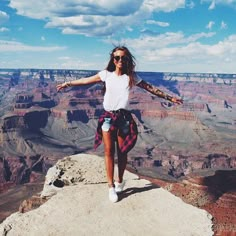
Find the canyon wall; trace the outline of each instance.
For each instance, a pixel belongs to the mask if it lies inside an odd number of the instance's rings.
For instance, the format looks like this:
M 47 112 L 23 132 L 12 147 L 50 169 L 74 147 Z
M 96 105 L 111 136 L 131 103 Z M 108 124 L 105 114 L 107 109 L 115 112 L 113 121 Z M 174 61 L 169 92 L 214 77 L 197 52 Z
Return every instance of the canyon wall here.
M 171 95 L 180 97 L 184 99 L 183 105 L 178 106 L 150 94 L 136 87 L 131 90 L 129 107 L 138 126 L 139 135 L 137 144 L 128 156 L 128 168 L 142 176 L 149 177 L 187 202 L 199 207 L 206 209 L 215 216 L 215 231 L 220 235 L 224 233 L 235 232 L 234 219 L 230 218 L 228 212 L 235 213 L 235 207 L 232 203 L 235 198 L 235 188 L 232 184 L 236 181 L 234 173 L 236 166 L 236 108 L 236 75 L 207 74 L 151 73 L 140 72 L 141 77 Z M 0 70 L 0 100 L 1 104 L 0 111 L 0 192 L 4 192 L 15 185 L 19 185 L 40 181 L 48 169 L 64 156 L 79 153 L 94 153 L 93 142 L 98 117 L 103 110 L 102 105 L 102 99 L 101 84 L 66 89 L 62 92 L 57 93 L 55 84 L 93 74 L 97 71 L 36 70 L 6 71 Z M 99 147 L 95 153 L 103 157 L 103 147 Z M 35 205 L 41 205 L 41 200 L 35 198 Z M 227 181 L 227 189 L 220 179 Z
M 235 141 L 235 128 L 236 120 L 234 119 L 236 99 L 235 82 L 235 75 L 158 73 L 146 73 L 142 72 L 139 76 L 174 96 L 181 96 L 184 100 L 184 105 L 178 106 L 149 94 L 137 87 L 132 90 L 130 97 L 130 104 L 129 108 L 133 113 L 139 128 L 140 136 L 136 150 L 130 160 L 131 164 L 146 167 L 153 167 L 162 166 L 163 169 L 168 169 L 167 174 L 178 178 L 197 169 L 213 168 L 218 166 L 224 168 L 235 168 L 235 147 L 228 151 L 227 146 Z M 20 183 L 33 179 L 37 179 L 35 172 L 43 173 L 59 158 L 66 153 L 78 153 L 82 150 L 92 150 L 93 137 L 96 127 L 97 119 L 102 111 L 102 96 L 100 84 L 66 89 L 62 92 L 57 93 L 56 84 L 63 81 L 77 79 L 83 76 L 88 76 L 95 73 L 94 71 L 38 70 L 24 70 L 20 71 L 10 71 L 2 74 L 0 78 L 2 94 L 1 102 L 6 109 L 1 108 L 2 115 L 0 122 L 1 164 L 3 171 L 1 178 L 1 184 Z M 209 156 L 216 157 L 209 161 Z M 150 150 L 146 151 L 148 146 L 152 146 Z M 161 138 L 161 147 L 158 143 Z M 171 126 L 171 131 L 167 128 Z M 65 153 L 61 153 L 62 148 Z M 136 153 L 143 154 L 137 156 Z

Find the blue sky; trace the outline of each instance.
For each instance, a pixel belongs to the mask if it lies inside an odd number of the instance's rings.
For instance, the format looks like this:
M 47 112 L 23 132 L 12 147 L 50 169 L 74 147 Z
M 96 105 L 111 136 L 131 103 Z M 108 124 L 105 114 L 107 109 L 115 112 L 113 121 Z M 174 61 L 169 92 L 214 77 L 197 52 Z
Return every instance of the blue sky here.
M 89 69 L 103 70 L 107 63 L 113 45 L 124 45 L 128 47 L 137 59 L 137 71 L 184 72 L 236 73 L 236 0 L 139 0 L 46 0 L 42 1 L 36 0 L 1 0 L 0 5 L 0 68 L 36 68 Z

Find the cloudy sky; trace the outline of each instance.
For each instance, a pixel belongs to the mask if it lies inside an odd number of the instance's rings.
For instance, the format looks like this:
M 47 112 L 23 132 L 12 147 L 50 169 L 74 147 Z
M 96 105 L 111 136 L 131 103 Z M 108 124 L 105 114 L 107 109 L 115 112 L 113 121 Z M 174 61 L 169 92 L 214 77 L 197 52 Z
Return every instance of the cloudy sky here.
M 124 45 L 128 47 L 137 59 L 137 71 L 187 72 L 236 73 L 236 0 L 114 0 L 17 0 L 1 0 L 0 5 L 0 68 L 53 68 L 76 69 L 104 69 L 107 63 L 110 52 L 114 45 Z

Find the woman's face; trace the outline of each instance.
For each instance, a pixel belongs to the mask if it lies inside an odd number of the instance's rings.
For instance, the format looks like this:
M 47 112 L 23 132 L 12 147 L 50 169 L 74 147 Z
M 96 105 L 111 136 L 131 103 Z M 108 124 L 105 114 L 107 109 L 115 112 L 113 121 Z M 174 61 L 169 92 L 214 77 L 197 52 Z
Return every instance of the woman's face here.
M 127 57 L 125 52 L 121 50 L 118 50 L 113 53 L 113 57 L 114 63 L 116 67 L 117 68 L 121 69 L 127 61 L 128 59 L 128 57 Z

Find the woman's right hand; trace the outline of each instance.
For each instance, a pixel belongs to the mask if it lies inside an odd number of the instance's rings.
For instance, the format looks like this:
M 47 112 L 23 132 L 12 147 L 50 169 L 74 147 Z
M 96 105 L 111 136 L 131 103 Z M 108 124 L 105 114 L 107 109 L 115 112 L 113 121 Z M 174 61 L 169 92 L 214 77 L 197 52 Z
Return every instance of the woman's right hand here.
M 69 86 L 67 82 L 63 82 L 65 83 L 58 84 L 56 87 L 57 91 L 59 91 L 63 89 L 68 87 Z

